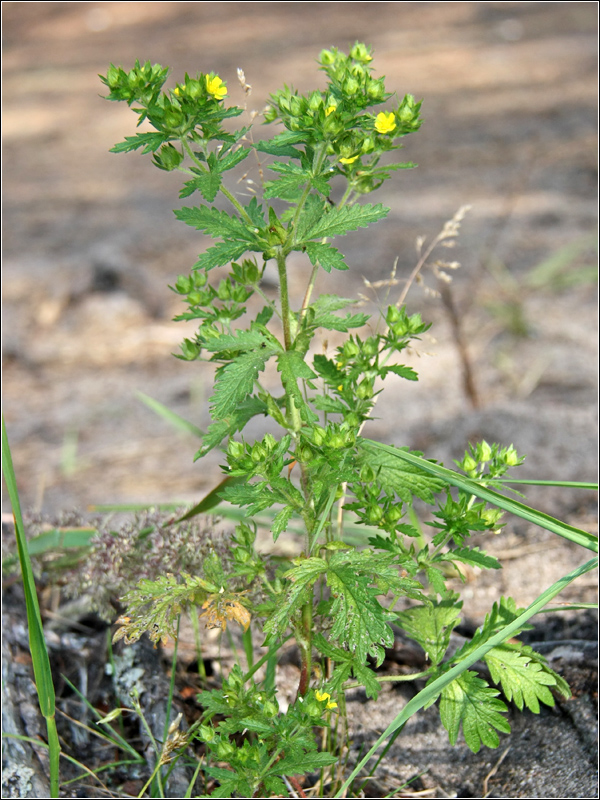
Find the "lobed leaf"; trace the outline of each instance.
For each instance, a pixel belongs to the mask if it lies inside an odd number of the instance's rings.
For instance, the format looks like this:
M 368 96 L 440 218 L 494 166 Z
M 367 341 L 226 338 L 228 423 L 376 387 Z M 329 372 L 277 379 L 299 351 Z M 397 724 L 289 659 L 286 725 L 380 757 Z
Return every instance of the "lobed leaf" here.
M 496 730 L 510 734 L 510 725 L 501 712 L 507 712 L 506 704 L 497 699 L 498 691 L 491 688 L 473 672 L 466 671 L 442 690 L 439 709 L 442 723 L 448 732 L 450 743 L 455 745 L 461 725 L 467 745 L 474 753 L 478 752 L 482 744 L 495 749 L 499 744 L 499 738 Z
M 389 209 L 380 204 L 374 205 L 369 204 L 361 205 L 356 204 L 352 206 L 346 206 L 339 208 L 333 207 L 311 226 L 304 234 L 303 240 L 318 239 L 339 235 L 343 235 L 360 227 L 365 227 L 384 218 L 389 213 Z

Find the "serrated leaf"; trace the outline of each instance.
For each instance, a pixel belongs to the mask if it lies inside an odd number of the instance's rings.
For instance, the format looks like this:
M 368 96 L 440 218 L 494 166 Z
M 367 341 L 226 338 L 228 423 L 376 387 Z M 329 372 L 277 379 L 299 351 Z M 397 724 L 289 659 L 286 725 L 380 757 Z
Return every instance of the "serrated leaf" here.
M 265 509 L 271 507 L 274 503 L 278 501 L 278 497 L 270 491 L 266 482 L 263 481 L 253 484 L 248 483 L 235 485 L 231 484 L 224 488 L 221 495 L 224 501 L 240 507 L 247 506 L 248 515 L 252 516 L 259 513 Z
M 264 349 L 242 353 L 232 362 L 218 369 L 216 375 L 215 390 L 210 400 L 212 404 L 211 413 L 214 419 L 221 420 L 234 413 L 238 404 L 244 401 L 252 391 L 259 373 L 264 369 L 266 362 L 273 355 L 274 349 L 265 347 Z
M 184 207 L 174 211 L 176 218 L 198 230 L 204 231 L 211 236 L 252 242 L 255 238 L 253 233 L 249 231 L 247 225 L 237 216 L 228 214 L 227 212 L 201 205 L 196 207 Z
M 372 573 L 375 566 L 369 564 L 370 556 L 368 552 L 348 554 L 337 552 L 331 556 L 327 573 L 327 581 L 334 597 L 331 613 L 334 622 L 331 632 L 331 638 L 340 642 L 352 652 L 360 663 L 365 663 L 367 655 L 373 656 L 379 666 L 382 662 L 385 654 L 384 647 L 391 647 L 393 643 L 393 634 L 387 622 L 391 617 L 390 613 L 382 607 L 375 597 L 377 590 L 372 587 L 373 579 Z
M 306 380 L 311 387 L 310 381 L 317 377 L 306 362 L 305 362 L 301 353 L 294 350 L 279 352 L 277 356 L 278 365 L 278 369 L 281 374 L 281 379 L 288 393 L 293 397 L 295 404 L 299 411 L 305 422 L 314 422 L 317 418 L 307 405 L 301 392 L 297 384 L 298 379 Z
M 480 567 L 484 569 L 501 569 L 501 565 L 496 558 L 487 554 L 476 547 L 472 548 L 463 547 L 461 548 L 456 548 L 447 553 L 441 555 L 439 560 L 450 561 L 457 560 L 470 565 Z
M 323 295 L 309 306 L 305 315 L 306 327 L 311 329 L 321 327 L 331 330 L 345 332 L 351 328 L 363 327 L 371 317 L 365 313 L 349 314 L 343 317 L 332 313 L 350 305 L 355 305 L 356 301 L 349 300 L 331 295 Z
M 392 365 L 381 370 L 381 375 L 384 379 L 387 373 L 391 372 L 407 380 L 416 381 L 418 380 L 418 373 L 410 367 L 402 365 Z
M 274 614 L 265 624 L 264 629 L 265 633 L 276 635 L 282 634 L 288 626 L 291 618 L 304 602 L 306 598 L 307 590 L 312 586 L 319 576 L 327 570 L 327 563 L 324 559 L 313 557 L 304 560 L 300 565 L 287 571 L 284 576 L 289 584 L 285 597 L 280 603 Z
M 390 493 L 395 492 L 405 503 L 410 503 L 413 495 L 430 504 L 434 503 L 434 494 L 442 491 L 445 486 L 444 482 L 424 470 L 398 458 L 391 452 L 372 446 L 369 441 L 361 438 L 358 442 L 358 470 L 363 464 L 367 464 L 373 469 L 377 476 L 377 481 L 383 490 Z M 404 451 L 408 448 L 399 448 Z
M 292 163 L 275 163 L 269 166 L 270 170 L 277 172 L 282 176 L 278 179 L 265 183 L 265 189 L 264 196 L 268 198 L 278 198 L 287 199 L 296 196 L 299 188 L 300 188 L 311 180 L 311 173 L 299 165 Z
M 277 135 L 269 140 L 261 140 L 256 145 L 257 151 L 268 153 L 272 155 L 279 156 L 300 157 L 301 153 L 292 146 L 295 144 L 299 144 L 305 141 L 305 134 L 301 133 L 286 132 Z
M 251 151 L 249 148 L 239 147 L 237 150 L 229 151 L 224 155 L 220 155 L 217 165 L 219 172 L 224 172 L 233 168 L 247 158 Z
M 343 255 L 334 247 L 325 243 L 308 242 L 305 246 L 307 254 L 311 262 L 315 266 L 320 265 L 326 272 L 330 273 L 332 268 L 342 271 L 348 269 L 348 265 L 345 263 Z
M 280 348 L 276 339 L 270 335 L 268 331 L 254 327 L 248 330 L 238 329 L 233 335 L 223 334 L 208 341 L 204 346 L 206 350 L 217 354 L 226 351 L 246 352 L 253 351 L 262 352 L 267 348 L 271 354 Z
M 193 459 L 197 460 L 205 455 L 211 450 L 219 445 L 227 437 L 243 429 L 248 421 L 255 416 L 267 413 L 267 408 L 264 402 L 256 398 L 250 398 L 245 401 L 237 405 L 234 411 L 220 420 L 211 423 L 202 439 L 202 446 Z
M 275 763 L 275 765 L 269 770 L 269 774 L 280 775 L 296 775 L 316 771 L 337 762 L 338 758 L 332 754 L 323 752 L 319 753 L 318 752 L 306 753 L 305 752 L 295 757 L 289 757 L 285 756 Z
M 445 598 L 439 602 L 416 606 L 405 611 L 397 613 L 397 623 L 404 631 L 408 637 L 419 643 L 426 653 L 432 663 L 436 665 L 440 663 L 448 647 L 452 630 L 460 621 L 460 614 L 461 606 L 452 599 Z
M 554 698 L 548 687 L 558 687 L 558 675 L 540 661 L 535 660 L 536 653 L 529 648 L 519 645 L 504 645 L 492 649 L 485 655 L 485 661 L 489 668 L 492 679 L 496 684 L 500 684 L 507 700 L 515 703 L 520 711 L 525 706 L 534 713 L 538 714 L 540 710 L 539 701 L 551 707 L 555 704 Z
M 312 398 L 312 402 L 315 409 L 329 413 L 337 413 L 344 414 L 348 412 L 348 406 L 341 401 L 325 395 L 317 395 Z
M 470 671 L 466 671 L 442 690 L 439 710 L 442 723 L 448 732 L 450 743 L 455 745 L 461 724 L 466 743 L 473 753 L 477 753 L 482 743 L 487 747 L 496 748 L 499 744 L 499 738 L 496 730 L 510 734 L 510 725 L 500 712 L 506 712 L 507 708 L 503 702 L 497 699 L 498 692 L 488 686 L 486 682 Z
M 293 508 L 289 506 L 286 506 L 275 515 L 271 527 L 271 532 L 275 543 L 280 534 L 286 530 L 290 519 L 294 512 Z
M 343 383 L 345 377 L 344 373 L 337 365 L 334 361 L 321 354 L 316 354 L 313 359 L 313 366 L 315 370 L 325 381 L 329 386 L 336 387 Z
M 223 266 L 239 258 L 249 250 L 262 251 L 259 247 L 249 247 L 247 243 L 241 243 L 229 241 L 220 242 L 209 248 L 197 258 L 198 259 L 194 265 L 194 269 L 204 269 L 208 271 L 215 268 Z
M 352 206 L 345 206 L 341 208 L 332 207 L 303 235 L 303 241 L 313 239 L 343 235 L 360 227 L 365 227 L 382 219 L 389 213 L 389 209 L 380 204 L 374 205 L 369 204 L 361 205 L 356 204 Z
M 179 194 L 180 199 L 186 198 L 198 190 L 207 201 L 212 202 L 218 193 L 221 185 L 221 178 L 218 172 L 210 171 L 210 172 L 198 174 L 195 178 L 185 183 Z
M 300 216 L 296 226 L 295 235 L 296 242 L 303 242 L 313 237 L 307 236 L 307 232 L 313 228 L 321 219 L 326 212 L 327 205 L 318 195 L 312 194 L 307 198 L 305 203 L 301 210 Z
M 158 150 L 163 144 L 169 140 L 169 135 L 158 132 L 149 132 L 147 133 L 139 133 L 133 136 L 127 136 L 124 141 L 116 144 L 109 152 L 120 153 L 129 152 L 143 147 L 142 153 L 145 154 Z

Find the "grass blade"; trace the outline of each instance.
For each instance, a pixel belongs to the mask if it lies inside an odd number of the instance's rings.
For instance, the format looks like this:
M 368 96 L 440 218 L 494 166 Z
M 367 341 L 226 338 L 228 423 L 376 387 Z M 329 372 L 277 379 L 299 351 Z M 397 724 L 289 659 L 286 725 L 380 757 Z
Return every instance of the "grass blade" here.
M 598 541 L 596 537 L 586 531 L 569 525 L 542 512 L 513 499 L 504 496 L 472 480 L 453 471 L 404 450 L 370 440 L 363 440 L 367 446 L 382 449 L 389 454 L 408 462 L 444 480 L 448 483 L 468 493 L 476 496 L 504 510 L 578 544 L 596 553 L 598 552 Z
M 40 711 L 46 719 L 50 761 L 50 792 L 52 797 L 58 797 L 59 787 L 59 763 L 60 749 L 55 720 L 55 695 L 48 653 L 45 640 L 33 573 L 27 545 L 17 486 L 5 424 L 2 417 L 2 468 L 13 512 L 18 553 L 22 574 L 26 605 L 30 649 Z
M 184 433 L 193 435 L 194 437 L 201 438 L 205 436 L 205 432 L 158 401 L 138 391 L 137 396 L 144 404 L 176 429 Z
M 482 659 L 489 650 L 500 645 L 513 635 L 524 623 L 541 610 L 558 594 L 569 584 L 579 577 L 595 568 L 598 563 L 598 559 L 594 558 L 563 577 L 546 590 L 515 620 L 489 639 L 454 667 L 427 686 L 413 698 L 405 706 L 357 765 L 334 797 L 339 798 L 345 796 L 345 791 L 360 771 L 385 740 L 389 736 L 406 723 L 409 718 L 437 696 L 441 691 L 445 687 L 476 662 Z

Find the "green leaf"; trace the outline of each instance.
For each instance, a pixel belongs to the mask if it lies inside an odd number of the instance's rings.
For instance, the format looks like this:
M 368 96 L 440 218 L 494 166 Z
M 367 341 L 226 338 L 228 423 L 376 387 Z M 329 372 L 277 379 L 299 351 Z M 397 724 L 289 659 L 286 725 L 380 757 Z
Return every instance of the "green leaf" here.
M 232 351 L 246 353 L 252 351 L 263 352 L 266 348 L 271 354 L 281 348 L 276 339 L 270 335 L 266 329 L 252 328 L 248 330 L 237 330 L 233 335 L 223 334 L 208 341 L 204 346 L 207 351 L 215 353 L 219 353 Z
M 274 163 L 269 166 L 270 170 L 280 173 L 282 177 L 273 181 L 268 181 L 265 185 L 264 197 L 268 198 L 295 199 L 300 188 L 311 181 L 311 173 L 299 165 L 292 163 Z
M 310 381 L 316 379 L 316 375 L 305 361 L 301 353 L 294 350 L 279 352 L 277 356 L 278 365 L 278 369 L 281 374 L 281 379 L 287 391 L 293 397 L 294 402 L 305 422 L 314 422 L 317 418 L 307 405 L 297 383 L 298 378 L 308 381 L 311 387 Z
M 398 614 L 397 623 L 404 631 L 408 637 L 419 643 L 426 653 L 430 661 L 435 665 L 440 663 L 448 647 L 452 630 L 460 621 L 461 604 L 452 598 L 446 598 L 437 603 L 416 606 Z
M 220 153 L 217 166 L 220 173 L 224 172 L 233 168 L 247 158 L 252 151 L 248 148 L 240 147 L 233 151 L 229 150 L 226 154 Z
M 483 569 L 501 569 L 501 565 L 497 559 L 479 550 L 479 548 L 471 548 L 464 547 L 454 549 L 447 553 L 440 555 L 439 560 L 447 561 L 451 561 L 457 560 L 470 565 L 480 567 Z
M 296 226 L 295 237 L 295 242 L 304 242 L 312 237 L 306 235 L 315 225 L 317 225 L 327 211 L 328 204 L 321 198 L 317 195 L 312 194 L 308 196 L 301 210 L 298 222 Z
M 271 527 L 271 532 L 273 536 L 273 540 L 276 541 L 280 534 L 286 530 L 288 523 L 294 512 L 294 509 L 290 506 L 286 506 L 275 515 Z
M 238 259 L 242 256 L 249 250 L 261 251 L 261 248 L 250 247 L 245 243 L 240 243 L 229 241 L 217 243 L 217 244 L 209 248 L 199 256 L 193 268 L 196 269 L 204 269 L 208 271 L 215 268 L 223 266 Z
M 227 212 L 201 205 L 201 206 L 189 208 L 185 207 L 175 210 L 175 217 L 198 230 L 204 231 L 214 238 L 218 237 L 252 242 L 255 238 L 253 232 L 249 231 L 247 225 L 237 216 L 228 214 Z
M 179 194 L 180 199 L 187 197 L 197 191 L 201 193 L 205 200 L 212 202 L 217 195 L 222 183 L 219 172 L 211 171 L 206 173 L 200 173 L 193 179 L 185 183 Z
M 304 133 L 295 133 L 287 131 L 277 135 L 269 140 L 262 140 L 257 143 L 256 148 L 258 151 L 268 153 L 272 155 L 279 156 L 300 157 L 300 151 L 296 150 L 292 145 L 301 143 L 305 141 L 306 137 Z
M 247 483 L 239 484 L 230 484 L 223 489 L 221 495 L 223 500 L 239 507 L 248 506 L 248 515 L 252 516 L 259 513 L 265 509 L 270 507 L 280 499 L 276 495 L 270 491 L 265 480 L 254 484 Z
M 118 143 L 108 152 L 119 153 L 129 152 L 143 147 L 142 153 L 146 154 L 150 152 L 154 152 L 160 148 L 162 144 L 168 142 L 170 137 L 166 134 L 158 132 L 150 132 L 146 133 L 139 133 L 133 136 L 129 136 L 125 137 L 125 141 Z
M 330 330 L 336 330 L 344 332 L 351 328 L 363 327 L 371 317 L 365 313 L 349 314 L 341 317 L 331 312 L 356 304 L 356 301 L 338 297 L 334 295 L 322 295 L 312 304 L 308 308 L 304 317 L 307 328 L 314 328 L 323 327 Z
M 203 437 L 203 441 L 201 449 L 195 454 L 194 461 L 202 457 L 215 447 L 219 446 L 224 439 L 243 429 L 248 421 L 255 416 L 267 413 L 267 408 L 264 402 L 254 397 L 239 403 L 233 411 L 222 419 L 211 423 Z
M 391 647 L 393 643 L 393 634 L 387 622 L 393 615 L 382 607 L 375 597 L 377 590 L 372 587 L 374 580 L 373 571 L 376 567 L 370 553 L 366 551 L 361 553 L 351 553 L 335 552 L 331 557 L 327 574 L 327 582 L 331 589 L 334 599 L 330 615 L 334 621 L 330 636 L 344 645 L 354 654 L 359 663 L 364 664 L 368 655 L 375 657 L 378 667 L 382 662 L 385 655 L 384 647 Z
M 441 492 L 444 488 L 444 482 L 438 478 L 432 476 L 423 469 L 412 464 L 408 464 L 395 455 L 395 451 L 404 452 L 407 448 L 380 449 L 376 443 L 362 438 L 358 440 L 359 448 L 358 468 L 364 464 L 368 464 L 376 472 L 378 484 L 387 492 L 395 492 L 405 503 L 410 503 L 413 495 L 428 503 L 434 503 L 434 494 Z
M 325 767 L 336 763 L 338 759 L 336 755 L 324 752 L 301 753 L 298 757 L 289 757 L 285 756 L 275 763 L 273 767 L 269 770 L 268 774 L 279 775 L 292 775 L 305 774 L 319 770 Z
M 316 222 L 303 236 L 303 240 L 313 239 L 343 235 L 360 227 L 365 227 L 382 219 L 389 213 L 389 209 L 380 204 L 374 205 L 369 204 L 361 205 L 356 205 L 339 208 L 333 207 Z
M 302 606 L 306 599 L 308 588 L 312 586 L 319 576 L 327 570 L 327 563 L 323 558 L 312 557 L 302 561 L 300 565 L 289 570 L 283 575 L 289 584 L 284 598 L 282 598 L 277 609 L 270 619 L 265 624 L 264 629 L 265 633 L 276 635 L 284 633 L 296 611 Z
M 558 683 L 563 680 L 540 660 L 542 658 L 530 648 L 520 644 L 516 645 L 505 644 L 489 651 L 485 657 L 493 681 L 501 686 L 506 699 L 515 703 L 520 711 L 525 706 L 534 713 L 540 713 L 539 701 L 551 707 L 556 703 L 549 687 L 558 687 L 564 694 L 564 686 Z M 570 696 L 568 685 L 566 697 Z
M 442 723 L 448 732 L 451 745 L 456 743 L 461 723 L 466 743 L 475 754 L 479 751 L 481 744 L 495 749 L 499 744 L 499 738 L 496 730 L 510 734 L 510 725 L 501 712 L 507 712 L 506 704 L 497 699 L 498 691 L 491 688 L 473 672 L 466 671 L 442 690 L 439 710 Z
M 416 381 L 418 380 L 418 373 L 410 367 L 402 365 L 392 365 L 384 368 L 380 370 L 381 377 L 385 378 L 388 373 L 391 372 L 407 380 Z
M 232 362 L 218 369 L 216 375 L 215 390 L 210 400 L 212 404 L 211 413 L 214 419 L 221 420 L 235 413 L 237 405 L 244 401 L 252 391 L 259 372 L 263 370 L 266 363 L 276 350 L 266 347 L 264 349 L 242 353 Z
M 332 268 L 342 271 L 348 269 L 343 256 L 336 248 L 328 244 L 311 242 L 306 243 L 306 252 L 311 262 L 315 267 L 318 263 L 326 272 L 330 273 Z

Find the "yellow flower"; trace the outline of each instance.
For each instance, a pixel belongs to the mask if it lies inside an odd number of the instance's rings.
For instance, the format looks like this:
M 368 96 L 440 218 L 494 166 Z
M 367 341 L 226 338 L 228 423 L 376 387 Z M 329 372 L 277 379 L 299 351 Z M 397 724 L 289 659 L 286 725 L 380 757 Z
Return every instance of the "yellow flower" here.
M 386 134 L 392 132 L 396 127 L 395 116 L 393 112 L 386 113 L 381 111 L 377 116 L 375 122 L 375 127 L 376 131 L 382 134 Z
M 331 701 L 330 699 L 331 697 L 329 693 L 324 693 L 317 691 L 315 695 L 317 701 L 321 702 L 326 700 L 327 701 L 326 709 L 332 709 L 337 708 L 337 703 Z
M 337 107 L 334 105 L 330 105 L 325 111 L 326 118 L 328 116 L 335 111 Z
M 359 157 L 359 155 L 357 155 L 352 157 L 346 158 L 348 157 L 343 157 L 339 159 L 340 163 L 345 164 L 350 164 L 357 160 Z
M 217 100 L 221 100 L 227 93 L 227 89 L 223 82 L 219 76 L 214 76 L 212 79 L 209 74 L 206 77 L 206 84 L 208 93 L 214 96 Z
M 178 86 L 173 90 L 173 94 L 177 96 L 181 95 L 180 94 L 180 87 Z

